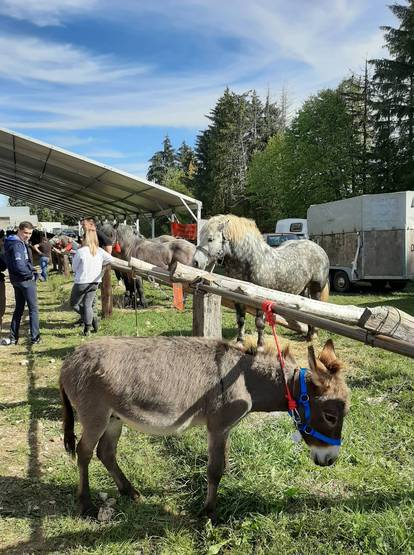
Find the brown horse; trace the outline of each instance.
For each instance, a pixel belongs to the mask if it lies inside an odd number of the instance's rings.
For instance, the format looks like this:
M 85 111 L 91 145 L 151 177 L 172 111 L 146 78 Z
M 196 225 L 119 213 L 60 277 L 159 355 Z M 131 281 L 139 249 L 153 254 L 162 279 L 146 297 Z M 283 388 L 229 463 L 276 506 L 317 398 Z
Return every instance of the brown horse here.
M 208 517 L 215 518 L 217 488 L 224 472 L 229 431 L 247 414 L 254 411 L 287 411 L 286 384 L 294 398 L 303 401 L 295 414 L 295 421 L 315 463 L 322 466 L 331 465 L 338 457 L 343 419 L 348 409 L 348 390 L 341 371 L 341 364 L 336 357 L 332 341 L 328 341 L 317 359 L 311 346 L 308 351 L 309 370 L 300 369 L 287 348 L 284 352 L 285 367 L 283 371 L 273 352 L 250 353 L 245 349 L 218 340 L 192 337 L 166 337 L 116 338 L 106 337 L 83 345 L 66 358 L 61 371 L 60 386 L 64 410 L 64 442 L 66 450 L 75 457 L 74 406 L 83 429 L 82 436 L 76 448 L 80 478 L 78 497 L 82 515 L 96 515 L 97 511 L 91 500 L 88 477 L 88 466 L 97 445 L 97 455 L 114 480 L 121 494 L 137 499 L 140 495 L 123 473 L 116 460 L 116 450 L 123 422 L 148 434 L 163 435 L 179 433 L 193 425 L 206 425 L 208 432 L 208 491 L 205 508 Z

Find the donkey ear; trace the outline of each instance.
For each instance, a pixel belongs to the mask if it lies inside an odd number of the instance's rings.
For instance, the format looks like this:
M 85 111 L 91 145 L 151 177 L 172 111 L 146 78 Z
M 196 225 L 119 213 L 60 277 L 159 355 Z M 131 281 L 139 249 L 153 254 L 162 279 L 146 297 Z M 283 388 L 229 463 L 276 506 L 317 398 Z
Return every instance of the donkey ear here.
M 308 346 L 308 362 L 312 380 L 315 385 L 321 387 L 326 381 L 328 377 L 328 374 L 325 368 L 319 361 L 315 356 L 315 352 L 313 346 Z
M 336 356 L 333 341 L 329 338 L 319 356 L 319 359 L 329 372 L 333 374 L 337 373 L 341 369 L 342 365 Z

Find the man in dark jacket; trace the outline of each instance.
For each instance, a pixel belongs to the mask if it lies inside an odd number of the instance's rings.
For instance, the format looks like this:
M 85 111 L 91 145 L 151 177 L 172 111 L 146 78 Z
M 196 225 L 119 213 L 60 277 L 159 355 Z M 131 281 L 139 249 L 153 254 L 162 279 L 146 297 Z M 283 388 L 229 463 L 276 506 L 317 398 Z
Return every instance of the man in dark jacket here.
M 10 344 L 17 344 L 19 337 L 19 328 L 25 305 L 27 302 L 29 313 L 31 344 L 40 343 L 39 319 L 36 288 L 37 274 L 34 268 L 31 255 L 31 250 L 27 244 L 33 232 L 33 225 L 29 222 L 25 221 L 20 223 L 16 235 L 11 235 L 5 239 L 5 257 L 9 275 L 10 281 L 14 288 L 16 304 L 12 319 L 10 333 Z

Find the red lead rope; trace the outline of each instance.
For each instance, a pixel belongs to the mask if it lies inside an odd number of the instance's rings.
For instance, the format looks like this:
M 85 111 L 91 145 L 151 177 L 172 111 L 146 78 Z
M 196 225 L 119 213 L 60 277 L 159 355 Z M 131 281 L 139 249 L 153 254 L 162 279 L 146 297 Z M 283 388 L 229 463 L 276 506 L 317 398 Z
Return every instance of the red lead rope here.
M 288 408 L 289 412 L 293 411 L 297 409 L 297 404 L 295 400 L 292 396 L 286 381 L 285 366 L 285 362 L 280 346 L 278 338 L 276 332 L 276 319 L 275 315 L 272 310 L 274 302 L 270 301 L 264 301 L 262 304 L 262 309 L 265 315 L 267 323 L 271 326 L 277 349 L 279 359 L 283 373 L 285 384 L 286 394 L 285 396 L 287 400 Z

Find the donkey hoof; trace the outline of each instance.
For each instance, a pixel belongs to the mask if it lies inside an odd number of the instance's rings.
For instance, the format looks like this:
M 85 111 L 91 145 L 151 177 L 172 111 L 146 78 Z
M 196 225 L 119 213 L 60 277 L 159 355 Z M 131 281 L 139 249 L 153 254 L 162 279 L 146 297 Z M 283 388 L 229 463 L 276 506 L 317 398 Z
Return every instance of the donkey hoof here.
M 87 504 L 89 505 L 81 505 L 80 508 L 80 513 L 83 518 L 92 519 L 97 520 L 98 514 L 98 508 L 92 504 Z
M 204 518 L 208 520 L 210 520 L 213 525 L 216 525 L 218 521 L 216 511 L 207 507 L 204 507 L 199 513 L 199 518 Z
M 132 486 L 120 490 L 120 494 L 123 496 L 128 497 L 137 503 L 140 502 L 142 497 L 139 491 L 137 490 Z

